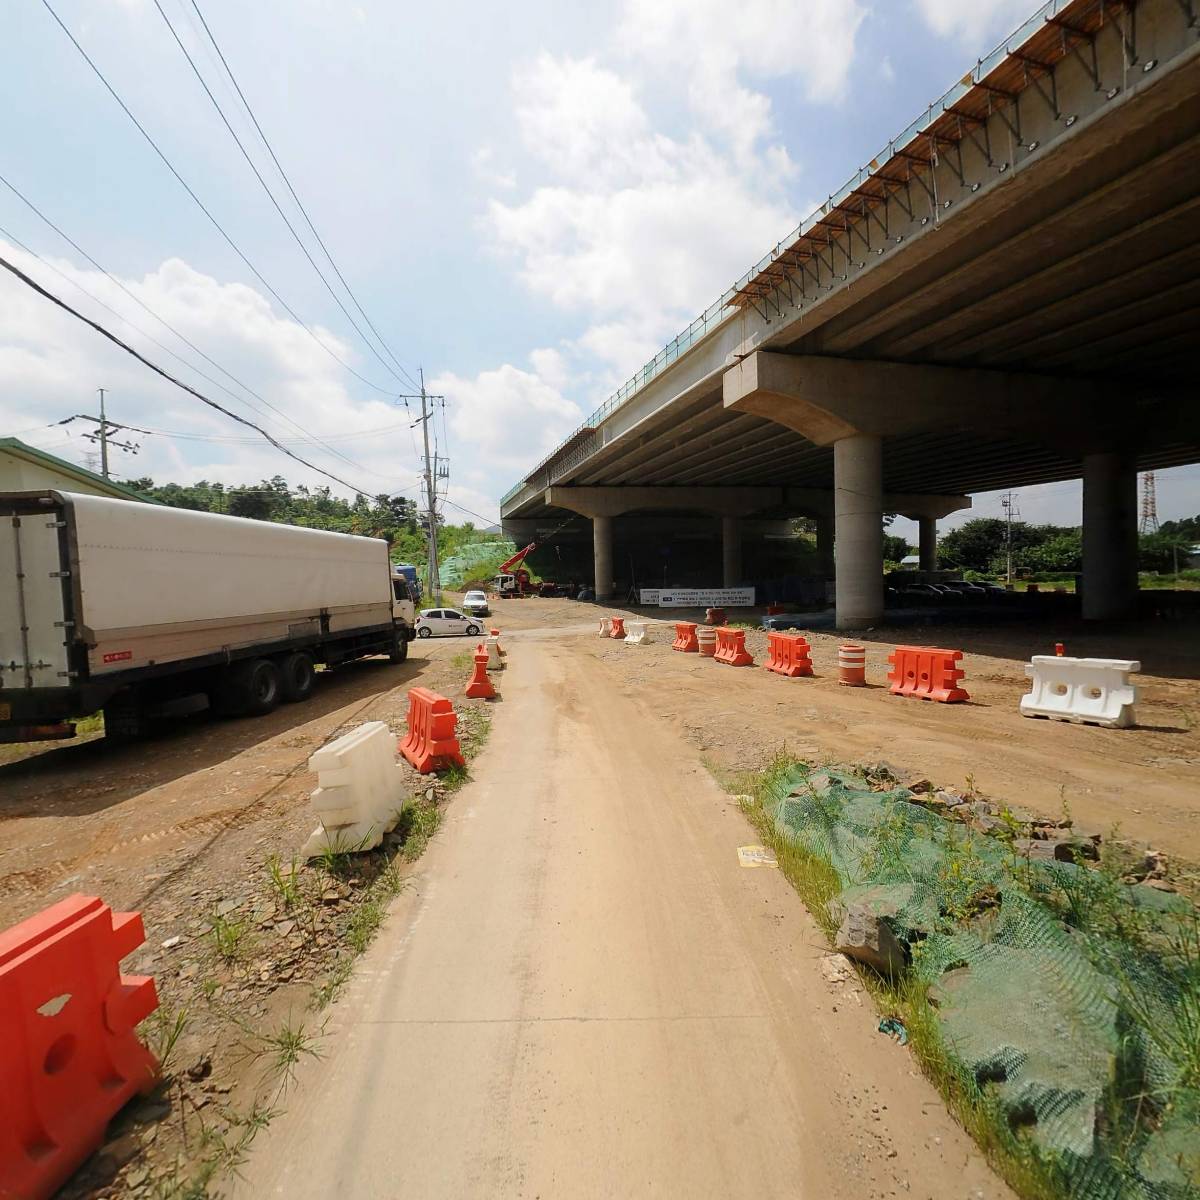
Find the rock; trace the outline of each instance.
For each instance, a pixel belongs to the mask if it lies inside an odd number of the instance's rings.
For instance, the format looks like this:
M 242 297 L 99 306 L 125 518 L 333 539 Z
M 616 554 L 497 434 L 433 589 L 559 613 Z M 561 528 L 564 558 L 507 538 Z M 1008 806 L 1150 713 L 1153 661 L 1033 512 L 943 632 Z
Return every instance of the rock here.
M 1146 875 L 1154 879 L 1162 879 L 1166 877 L 1168 861 L 1167 856 L 1162 852 L 1152 849 L 1147 849 L 1143 861 L 1143 865 Z
M 1148 878 L 1137 886 L 1152 888 L 1160 892 L 1175 893 L 1177 889 L 1164 879 L 1154 878 Z
M 966 797 L 952 790 L 944 789 L 940 789 L 932 795 L 937 803 L 946 808 L 954 808 L 963 805 L 966 801 Z
M 175 935 L 168 938 L 161 943 L 162 949 L 172 949 L 180 945 L 184 939 L 181 935 Z
M 1059 843 L 1057 840 L 1052 841 L 1045 838 L 1016 838 L 1013 843 L 1015 853 L 1022 857 L 1032 861 L 1054 861 L 1056 857 L 1056 849 Z
M 850 904 L 835 937 L 835 948 L 849 957 L 866 964 L 883 976 L 891 976 L 901 971 L 907 962 L 904 944 L 897 938 L 884 914 L 875 910 L 882 906 L 866 901 L 855 901 Z
M 1071 862 L 1079 862 L 1085 860 L 1095 860 L 1099 857 L 1096 843 L 1089 840 L 1081 840 L 1071 837 L 1054 842 L 1055 851 L 1054 856 L 1058 861 Z
M 225 916 L 235 911 L 240 905 L 240 901 L 231 899 L 223 901 L 216 907 L 216 916 Z
M 197 1061 L 187 1068 L 186 1073 L 189 1079 L 195 1082 L 198 1082 L 208 1077 L 212 1071 L 212 1061 L 210 1055 L 204 1054 Z

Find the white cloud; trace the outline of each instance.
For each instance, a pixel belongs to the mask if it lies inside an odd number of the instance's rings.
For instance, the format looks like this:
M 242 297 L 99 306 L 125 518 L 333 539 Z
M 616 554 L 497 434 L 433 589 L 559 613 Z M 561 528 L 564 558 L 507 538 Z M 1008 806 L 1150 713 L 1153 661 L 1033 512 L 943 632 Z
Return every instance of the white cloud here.
M 993 45 L 1012 32 L 1030 15 L 1031 5 L 1029 0 L 971 0 L 965 4 L 962 0 L 915 0 L 918 10 L 929 28 L 940 37 L 956 40 L 973 49 L 977 55 L 989 52 Z
M 232 411 L 268 429 L 294 451 L 371 494 L 387 491 L 411 494 L 418 469 L 407 434 L 400 427 L 386 439 L 349 435 L 404 425 L 405 414 L 383 398 L 357 398 L 346 389 L 344 372 L 297 323 L 276 316 L 264 296 L 241 283 L 223 283 L 173 258 L 140 279 L 122 279 L 123 285 L 264 398 L 239 403 L 71 286 L 74 281 L 240 395 L 240 389 L 178 341 L 100 272 L 78 269 L 67 260 L 50 260 L 66 280 L 18 248 L 1 243 L 5 256 L 72 305 L 96 319 L 154 361 Z M 113 452 L 114 474 L 188 483 L 204 478 L 240 484 L 280 474 L 293 483 L 331 486 L 342 495 L 350 492 L 281 454 L 249 430 L 178 389 L 7 275 L 0 283 L 0 432 L 21 432 L 22 439 L 78 462 L 95 448 L 83 439 L 84 423 L 36 429 L 75 413 L 96 411 L 96 387 L 106 387 L 109 418 L 124 424 L 186 435 L 178 438 L 133 433 L 128 436 L 142 446 L 137 456 Z M 320 335 L 346 362 L 357 363 L 353 350 L 326 330 Z M 282 413 L 302 428 L 327 440 L 332 450 L 312 444 Z
M 469 379 L 447 372 L 430 381 L 432 390 L 447 397 L 450 430 L 455 446 L 467 446 L 471 460 L 486 462 L 490 469 L 501 469 L 501 478 L 529 469 L 583 421 L 583 411 L 535 371 L 528 371 L 507 363 L 498 368 L 481 372 Z M 561 364 L 553 364 L 551 374 L 561 378 Z M 547 352 L 541 352 L 541 361 L 545 366 Z

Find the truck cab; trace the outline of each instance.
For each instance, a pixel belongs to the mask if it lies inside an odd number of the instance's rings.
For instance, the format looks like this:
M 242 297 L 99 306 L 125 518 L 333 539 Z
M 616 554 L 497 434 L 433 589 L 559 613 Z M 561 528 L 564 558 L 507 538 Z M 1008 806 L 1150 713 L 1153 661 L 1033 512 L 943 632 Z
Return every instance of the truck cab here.
M 416 617 L 416 598 L 413 594 L 411 582 L 406 575 L 393 568 L 391 580 L 392 584 L 392 613 L 394 621 L 401 622 L 410 630 L 415 627 Z

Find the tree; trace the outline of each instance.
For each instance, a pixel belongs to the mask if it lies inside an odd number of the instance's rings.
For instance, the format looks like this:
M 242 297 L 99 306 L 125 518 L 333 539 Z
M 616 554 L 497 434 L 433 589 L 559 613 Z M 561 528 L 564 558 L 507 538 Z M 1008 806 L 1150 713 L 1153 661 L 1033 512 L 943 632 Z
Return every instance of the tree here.
M 1033 572 L 1060 575 L 1073 574 L 1082 570 L 1082 538 L 1080 529 L 1067 529 L 1054 532 L 1038 544 L 1023 547 L 1013 555 L 1016 564 Z
M 883 537 L 883 559 L 887 561 L 899 563 L 905 557 L 912 553 L 912 546 L 903 538 L 898 536 L 885 533 Z

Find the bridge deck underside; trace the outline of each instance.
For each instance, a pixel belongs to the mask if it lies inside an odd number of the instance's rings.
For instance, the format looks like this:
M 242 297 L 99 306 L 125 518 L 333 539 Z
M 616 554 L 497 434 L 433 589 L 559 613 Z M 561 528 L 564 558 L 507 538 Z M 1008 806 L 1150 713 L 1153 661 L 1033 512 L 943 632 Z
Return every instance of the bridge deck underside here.
M 1128 390 L 1130 443 L 1141 469 L 1162 468 L 1200 460 L 1193 419 L 1179 420 L 1200 376 L 1200 62 L 1195 56 L 1182 70 L 1185 99 L 1146 128 L 1099 122 L 1022 204 L 999 207 L 981 222 L 947 221 L 937 234 L 937 251 L 885 284 L 862 286 L 835 305 L 818 304 L 760 348 L 794 353 L 1103 379 Z M 832 488 L 832 452 L 765 418 L 723 409 L 719 375 L 708 390 L 669 403 L 555 482 L 561 485 L 761 485 Z M 1082 460 L 1041 444 L 1006 440 L 989 434 L 986 412 L 970 412 L 963 431 L 884 440 L 884 487 L 893 492 L 969 493 L 1080 477 Z M 533 497 L 517 516 L 536 516 L 545 506 Z

